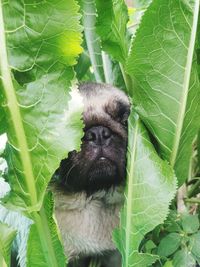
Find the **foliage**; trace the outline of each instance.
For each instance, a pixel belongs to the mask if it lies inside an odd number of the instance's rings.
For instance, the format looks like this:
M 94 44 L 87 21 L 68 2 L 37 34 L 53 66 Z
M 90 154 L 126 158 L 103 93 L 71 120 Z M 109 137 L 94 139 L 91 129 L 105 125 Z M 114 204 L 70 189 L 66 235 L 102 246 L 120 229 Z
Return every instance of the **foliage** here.
M 126 196 L 127 200 L 121 214 L 120 230 L 116 230 L 114 235 L 118 249 L 122 252 L 123 266 L 143 266 L 155 262 L 158 257 L 154 255 L 138 253 L 140 244 L 145 234 L 147 233 L 160 223 L 163 222 L 167 215 L 169 203 L 174 196 L 176 188 L 176 181 L 174 178 L 174 174 L 168 163 L 161 160 L 154 149 L 152 144 L 149 139 L 148 133 L 138 117 L 133 112 L 130 114 L 129 125 L 129 139 L 127 159 L 127 172 L 128 182 L 126 192 Z M 144 163 L 145 158 L 145 168 L 143 167 Z
M 196 56 L 194 52 L 195 40 L 198 20 L 199 6 L 199 1 L 192 1 L 190 5 L 182 1 L 167 1 L 154 1 L 146 12 L 132 44 L 131 51 L 127 63 L 127 72 L 130 74 L 134 84 L 134 90 L 132 91 L 135 108 L 142 119 L 158 142 L 161 155 L 171 163 L 175 168 L 176 174 L 180 185 L 186 180 L 190 162 L 190 157 L 192 150 L 192 143 L 196 135 L 200 125 L 200 117 L 199 106 L 200 100 L 199 83 L 196 65 Z
M 137 0 L 135 9 L 129 9 L 123 0 L 102 0 L 24 1 L 10 1 L 0 0 L 0 134 L 7 132 L 8 142 L 3 157 L 7 160 L 8 170 L 2 174 L 11 185 L 11 193 L 3 200 L 6 207 L 21 211 L 26 216 L 33 220 L 28 240 L 27 259 L 27 266 L 65 266 L 65 259 L 56 225 L 53 219 L 53 196 L 46 192 L 49 181 L 60 162 L 71 150 L 79 149 L 83 126 L 81 119 L 82 104 L 76 89 L 76 77 L 80 82 L 89 80 L 109 83 L 119 87 L 128 93 L 132 104 L 132 109 L 129 119 L 127 163 L 127 184 L 125 192 L 125 204 L 121 212 L 119 229 L 114 230 L 113 238 L 122 255 L 123 267 L 132 266 L 163 266 L 168 267 L 193 266 L 200 261 L 199 247 L 200 243 L 199 211 L 200 175 L 200 137 L 199 130 L 200 126 L 199 45 L 195 38 L 200 34 L 198 27 L 199 0 L 184 1 L 160 0 Z M 178 191 L 178 197 L 175 199 L 176 187 L 184 184 Z M 9 236 L 9 231 L 3 230 Z
M 35 239 L 32 231 L 36 232 L 39 239 L 37 243 L 41 245 L 40 250 L 36 251 L 38 257 L 42 261 L 36 266 L 65 266 L 65 259 L 55 225 L 49 211 L 43 211 L 46 205 L 43 200 L 48 183 L 61 161 L 69 151 L 79 148 L 82 134 L 82 123 L 81 119 L 82 106 L 73 80 L 75 75 L 72 67 L 76 62 L 76 58 L 81 51 L 81 28 L 79 20 L 78 5 L 74 0 L 69 1 L 33 2 L 28 1 L 25 5 L 21 2 L 3 2 L 0 6 L 0 33 L 1 45 L 0 49 L 1 95 L 4 110 L 6 114 L 6 120 L 0 122 L 5 125 L 8 141 L 5 154 L 8 166 L 7 178 L 11 187 L 11 192 L 5 201 L 7 207 L 14 206 L 14 208 L 22 210 L 24 214 L 33 220 L 36 224 L 31 228 L 30 237 L 28 243 L 30 247 L 35 246 Z M 33 261 L 28 253 L 27 265 L 31 267 Z M 50 220 L 51 224 L 44 223 Z M 57 250 L 62 250 L 58 254 Z
M 16 235 L 16 230 L 14 230 L 10 227 L 7 225 L 2 223 L 1 225 L 0 223 L 0 266 L 10 266 L 10 259 L 11 249 L 11 245 Z

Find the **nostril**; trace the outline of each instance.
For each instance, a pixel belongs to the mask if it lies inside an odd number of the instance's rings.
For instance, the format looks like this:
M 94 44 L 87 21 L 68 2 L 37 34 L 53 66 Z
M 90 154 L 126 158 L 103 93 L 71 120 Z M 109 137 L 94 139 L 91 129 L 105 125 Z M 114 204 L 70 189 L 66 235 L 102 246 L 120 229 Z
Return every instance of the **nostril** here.
M 102 132 L 102 136 L 105 140 L 106 139 L 110 138 L 112 134 L 111 133 L 111 132 L 108 128 L 104 127 Z
M 96 139 L 96 135 L 93 131 L 89 130 L 85 133 L 85 140 L 88 141 L 95 141 Z

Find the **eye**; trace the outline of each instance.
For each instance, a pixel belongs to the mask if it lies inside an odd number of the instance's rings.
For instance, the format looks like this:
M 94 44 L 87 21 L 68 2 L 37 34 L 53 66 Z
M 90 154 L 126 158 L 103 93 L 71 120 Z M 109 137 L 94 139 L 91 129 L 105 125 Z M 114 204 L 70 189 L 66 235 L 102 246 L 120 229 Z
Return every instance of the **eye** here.
M 113 119 L 118 122 L 124 126 L 127 126 L 127 123 L 130 112 L 130 105 L 127 103 L 117 100 L 119 101 L 113 101 L 113 102 L 108 104 L 105 108 L 105 110 L 112 118 Z
M 127 126 L 128 123 L 128 119 L 130 112 L 129 106 L 127 106 L 121 103 L 119 103 L 118 108 L 117 117 L 119 121 L 122 125 Z

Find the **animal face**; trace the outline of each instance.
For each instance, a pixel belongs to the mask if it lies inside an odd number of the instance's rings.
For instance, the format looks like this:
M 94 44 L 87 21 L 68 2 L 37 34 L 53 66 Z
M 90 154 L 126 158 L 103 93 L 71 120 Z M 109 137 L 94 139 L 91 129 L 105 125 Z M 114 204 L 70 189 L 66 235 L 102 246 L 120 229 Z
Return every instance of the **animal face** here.
M 122 184 L 125 180 L 126 153 L 127 141 L 127 122 L 130 106 L 127 96 L 120 90 L 110 85 L 102 84 L 89 83 L 80 85 L 79 89 L 82 96 L 83 97 L 84 107 L 83 119 L 85 124 L 84 133 L 80 152 L 73 151 L 69 154 L 68 158 L 62 161 L 59 170 L 59 174 L 63 188 L 69 191 L 74 192 L 86 191 L 88 194 L 104 189 L 106 190 L 112 187 Z

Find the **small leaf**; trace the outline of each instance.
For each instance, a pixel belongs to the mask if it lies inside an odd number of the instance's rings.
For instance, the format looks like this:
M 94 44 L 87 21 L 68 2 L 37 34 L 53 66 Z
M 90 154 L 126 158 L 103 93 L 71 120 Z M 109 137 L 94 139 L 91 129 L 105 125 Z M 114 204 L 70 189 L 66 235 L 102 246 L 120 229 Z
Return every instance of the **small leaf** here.
M 8 267 L 9 265 L 10 267 L 10 263 L 11 247 L 12 243 L 16 235 L 16 230 L 14 230 L 6 224 L 4 224 L 0 222 L 0 253 L 3 257 Z
M 143 253 L 134 252 L 132 255 L 133 261 L 130 261 L 130 264 L 126 266 L 130 267 L 128 266 L 135 267 L 141 267 L 152 266 L 153 263 L 157 260 L 158 260 L 158 256 L 157 255 L 153 255 L 146 253 L 145 254 Z
M 178 214 L 172 210 L 171 210 L 166 220 L 164 225 L 166 230 L 169 232 L 178 232 L 178 233 L 182 231 L 181 225 L 180 222 L 180 216 L 176 215 Z
M 165 257 L 169 256 L 175 252 L 179 247 L 181 243 L 181 236 L 177 233 L 171 233 L 162 239 L 158 247 L 158 255 L 162 256 L 160 257 Z
M 174 267 L 172 261 L 169 261 L 165 262 L 166 263 L 162 266 L 165 267 Z
M 186 233 L 190 234 L 194 233 L 198 231 L 200 225 L 199 224 L 199 219 L 197 213 L 196 215 L 192 215 L 186 214 L 188 215 L 183 215 L 181 221 L 182 219 L 182 223 L 183 229 Z
M 151 240 L 148 240 L 145 244 L 145 250 L 147 253 L 151 253 L 152 251 L 152 249 L 156 248 L 156 244 Z
M 174 256 L 173 261 L 173 267 L 194 267 L 195 265 L 195 260 L 192 256 L 191 253 L 186 250 L 182 250 L 178 251 Z
M 192 254 L 193 254 L 197 257 L 200 258 L 200 230 L 199 232 L 195 234 L 190 237 L 190 246 Z

